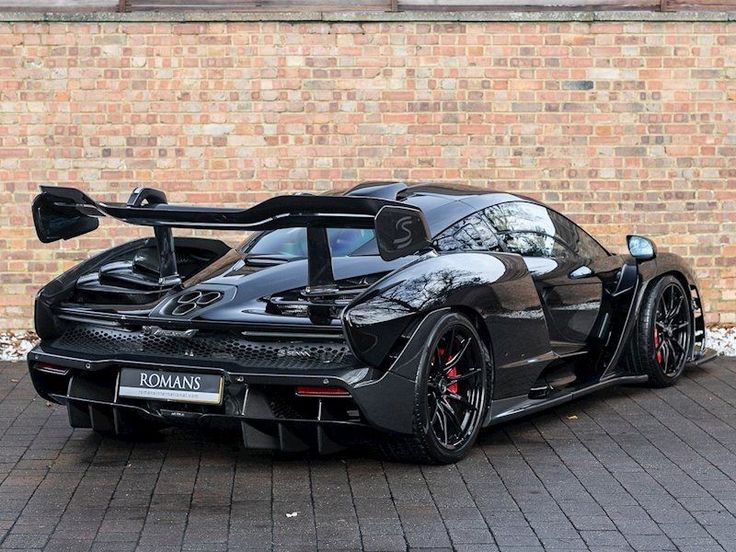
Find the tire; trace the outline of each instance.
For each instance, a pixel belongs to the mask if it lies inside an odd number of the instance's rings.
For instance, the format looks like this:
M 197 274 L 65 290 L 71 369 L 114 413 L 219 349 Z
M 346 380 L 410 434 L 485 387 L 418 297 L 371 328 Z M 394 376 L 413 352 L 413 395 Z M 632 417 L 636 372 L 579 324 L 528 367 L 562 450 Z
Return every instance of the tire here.
M 460 313 L 451 312 L 438 320 L 432 332 L 418 370 L 414 394 L 413 435 L 389 435 L 379 443 L 380 449 L 387 458 L 396 461 L 429 464 L 452 464 L 464 458 L 475 442 L 483 422 L 490 394 L 491 361 L 488 349 L 470 320 Z
M 693 319 L 690 294 L 675 276 L 667 275 L 652 283 L 647 291 L 641 307 L 640 316 L 632 339 L 631 354 L 633 363 L 639 372 L 648 376 L 648 384 L 653 387 L 666 387 L 675 384 L 681 377 L 691 353 L 693 338 Z

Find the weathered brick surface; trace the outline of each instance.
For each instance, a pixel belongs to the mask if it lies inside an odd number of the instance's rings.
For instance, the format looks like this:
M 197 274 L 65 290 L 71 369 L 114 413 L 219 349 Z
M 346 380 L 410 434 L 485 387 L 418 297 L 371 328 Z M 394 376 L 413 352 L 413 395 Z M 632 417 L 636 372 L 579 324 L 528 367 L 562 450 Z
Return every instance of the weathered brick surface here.
M 0 329 L 29 327 L 33 292 L 51 276 L 92 252 L 148 231 L 113 225 L 69 243 L 42 246 L 34 239 L 28 206 L 40 183 L 77 185 L 99 196 L 122 199 L 133 186 L 146 183 L 163 188 L 175 202 L 247 204 L 276 193 L 349 186 L 366 179 L 443 180 L 517 191 L 542 199 L 569 214 L 613 248 L 622 249 L 626 232 L 645 233 L 692 262 L 701 280 L 711 322 L 736 323 L 736 22 L 468 23 L 246 23 L 19 23 L 0 23 L 0 279 Z

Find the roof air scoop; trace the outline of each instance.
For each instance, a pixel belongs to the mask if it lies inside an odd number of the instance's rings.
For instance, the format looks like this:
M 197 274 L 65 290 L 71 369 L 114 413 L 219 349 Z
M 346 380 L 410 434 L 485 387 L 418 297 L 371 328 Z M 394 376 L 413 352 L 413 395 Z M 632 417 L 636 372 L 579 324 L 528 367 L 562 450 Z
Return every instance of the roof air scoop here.
M 407 184 L 403 182 L 381 181 L 368 181 L 360 184 L 348 190 L 345 194 L 347 196 L 354 196 L 369 197 L 392 200 L 397 200 L 399 194 L 408 188 Z

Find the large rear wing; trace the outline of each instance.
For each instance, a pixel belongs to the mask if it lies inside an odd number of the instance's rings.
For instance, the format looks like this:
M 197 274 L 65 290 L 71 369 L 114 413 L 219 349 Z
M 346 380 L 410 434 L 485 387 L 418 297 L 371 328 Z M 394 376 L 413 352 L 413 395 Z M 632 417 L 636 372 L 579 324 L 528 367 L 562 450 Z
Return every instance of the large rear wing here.
M 420 208 L 395 201 L 369 197 L 295 195 L 274 197 L 249 208 L 204 207 L 168 204 L 164 191 L 148 188 L 135 188 L 126 203 L 106 203 L 96 201 L 76 188 L 41 186 L 42 193 L 35 198 L 32 206 L 33 218 L 38 238 L 44 243 L 81 236 L 98 228 L 100 217 L 108 216 L 133 224 L 153 227 L 161 257 L 160 272 L 162 282 L 178 280 L 171 228 L 182 228 L 259 231 L 293 227 L 307 227 L 307 236 L 310 286 L 328 285 L 333 282 L 330 251 L 326 228 L 374 228 L 378 252 L 384 260 L 391 260 L 414 253 L 430 245 L 428 227 Z

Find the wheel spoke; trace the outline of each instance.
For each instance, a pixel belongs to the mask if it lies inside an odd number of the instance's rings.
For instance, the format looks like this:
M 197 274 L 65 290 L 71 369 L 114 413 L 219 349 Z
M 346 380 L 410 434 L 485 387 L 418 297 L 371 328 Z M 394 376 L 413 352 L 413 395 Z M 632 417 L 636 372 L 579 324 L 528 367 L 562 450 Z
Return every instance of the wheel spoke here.
M 670 339 L 671 360 L 672 360 L 671 367 L 671 371 L 673 372 L 677 371 L 679 367 L 683 357 L 683 351 L 677 352 L 675 345 L 676 344 L 674 339 Z M 681 348 L 680 344 L 677 342 L 677 346 Z
M 452 352 L 454 345 L 456 333 L 456 329 L 454 326 L 451 331 L 450 336 L 447 343 L 446 354 L 447 359 L 450 359 L 452 356 Z
M 683 352 L 684 354 L 685 350 L 681 343 L 676 339 L 671 339 L 671 346 L 675 346 L 679 349 L 682 354 Z
M 669 301 L 668 318 L 674 310 L 675 287 L 669 287 L 669 291 L 670 299 Z
M 460 421 L 457 417 L 457 415 L 453 408 L 444 400 L 439 403 L 448 415 L 448 419 L 453 423 L 458 430 L 458 433 L 462 431 L 462 425 Z
M 672 309 L 669 313 L 668 315 L 668 319 L 669 321 L 673 321 L 677 316 L 679 314 L 682 307 L 683 300 L 681 296 L 678 296 L 677 302 L 675 303 L 674 304 Z
M 463 374 L 448 377 L 447 380 L 452 383 L 462 381 L 479 376 L 481 373 L 481 369 L 472 369 L 472 370 Z
M 460 349 L 453 357 L 449 358 L 447 362 L 444 367 L 445 372 L 449 371 L 457 365 L 464 355 L 468 348 L 472 340 L 472 337 L 467 337 Z
M 435 435 L 442 441 L 445 446 L 447 446 L 448 442 L 447 423 L 446 414 L 440 406 L 439 400 L 437 403 L 434 417 L 436 417 L 439 424 L 439 431 L 435 431 Z M 442 436 L 445 436 L 443 441 Z
M 472 411 L 476 411 L 477 410 L 476 406 L 471 403 L 465 399 L 456 394 L 452 393 L 448 393 L 446 396 L 447 399 L 451 399 L 461 404 Z
M 672 344 L 672 340 L 668 340 L 667 348 L 669 353 L 668 356 L 668 360 L 667 371 L 670 373 L 676 371 L 678 364 L 679 360 L 679 356 L 676 352 Z
M 668 314 L 667 302 L 664 293 L 660 298 L 657 305 L 656 318 L 658 320 L 662 323 L 666 323 Z
M 439 402 L 435 401 L 433 412 L 433 413 L 430 419 L 430 424 L 434 423 L 438 416 L 439 406 Z

